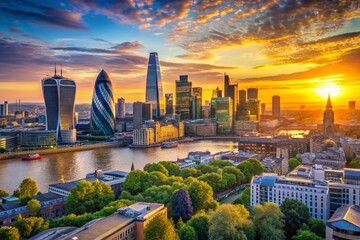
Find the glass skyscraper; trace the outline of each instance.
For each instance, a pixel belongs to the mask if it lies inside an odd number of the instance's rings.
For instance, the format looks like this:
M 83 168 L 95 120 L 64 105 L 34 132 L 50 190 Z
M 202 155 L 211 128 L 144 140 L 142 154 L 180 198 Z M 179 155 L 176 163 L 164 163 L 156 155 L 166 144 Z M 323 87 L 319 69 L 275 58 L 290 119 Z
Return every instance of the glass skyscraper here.
M 92 135 L 101 136 L 110 136 L 114 134 L 115 124 L 115 104 L 113 95 L 112 84 L 109 75 L 102 69 L 96 80 L 93 93 L 92 103 L 91 110 L 90 129 Z
M 163 93 L 161 77 L 160 70 L 160 66 L 158 58 L 158 54 L 155 52 L 151 52 L 149 58 L 147 75 L 146 86 L 146 102 L 151 103 L 152 105 L 152 110 L 154 119 L 155 118 L 164 115 L 165 107 L 164 97 Z
M 192 83 L 188 81 L 188 75 L 180 75 L 179 80 L 176 81 L 176 104 L 175 108 L 176 110 L 176 114 L 180 115 L 181 119 L 191 119 L 191 114 L 192 114 L 191 110 L 192 100 Z
M 72 143 L 76 142 L 76 133 L 74 121 L 74 106 L 76 90 L 76 85 L 74 81 L 70 79 L 65 78 L 61 75 L 57 75 L 55 70 L 55 75 L 51 77 L 42 80 L 42 87 L 46 110 L 46 130 L 55 130 L 58 143 L 59 142 L 68 143 Z
M 222 98 L 212 98 L 211 101 L 211 118 L 216 121 L 217 125 L 217 133 L 221 134 L 225 133 L 229 133 L 232 131 L 233 125 L 233 103 L 231 98 L 229 97 L 224 97 Z

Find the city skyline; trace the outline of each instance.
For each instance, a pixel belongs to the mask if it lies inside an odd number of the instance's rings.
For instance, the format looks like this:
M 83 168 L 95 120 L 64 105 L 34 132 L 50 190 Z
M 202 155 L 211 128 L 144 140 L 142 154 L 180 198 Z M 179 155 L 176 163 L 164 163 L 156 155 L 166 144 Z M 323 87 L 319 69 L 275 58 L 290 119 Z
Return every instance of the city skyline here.
M 259 99 L 267 104 L 271 103 L 272 95 L 281 95 L 282 107 L 298 109 L 302 103 L 312 108 L 314 102 L 321 104 L 330 92 L 334 107 L 347 106 L 348 101 L 360 100 L 356 93 L 360 89 L 357 62 L 360 58 L 358 42 L 360 37 L 359 3 L 350 1 L 321 3 L 315 1 L 306 3 L 269 0 L 238 5 L 230 1 L 220 1 L 211 4 L 193 1 L 154 1 L 151 6 L 146 2 L 125 1 L 113 6 L 95 1 L 90 3 L 79 1 L 66 1 L 59 3 L 49 1 L 37 2 L 21 1 L 0 3 L 0 10 L 3 14 L 0 18 L 0 67 L 7 70 L 0 73 L 1 90 L 0 102 L 6 101 L 13 102 L 15 96 L 21 96 L 23 102 L 42 102 L 41 86 L 39 80 L 49 74 L 55 62 L 63 65 L 65 75 L 75 80 L 79 90 L 76 99 L 76 103 L 90 103 L 91 99 L 93 79 L 102 68 L 106 69 L 112 77 L 115 98 L 124 97 L 128 102 L 145 101 L 147 57 L 150 52 L 158 52 L 161 59 L 163 86 L 163 93 L 175 93 L 175 81 L 179 75 L 188 75 L 194 85 L 203 87 L 203 101 L 210 100 L 212 91 L 219 85 L 221 90 L 224 71 L 230 76 L 233 82 L 239 83 L 239 90 L 253 87 L 259 88 Z

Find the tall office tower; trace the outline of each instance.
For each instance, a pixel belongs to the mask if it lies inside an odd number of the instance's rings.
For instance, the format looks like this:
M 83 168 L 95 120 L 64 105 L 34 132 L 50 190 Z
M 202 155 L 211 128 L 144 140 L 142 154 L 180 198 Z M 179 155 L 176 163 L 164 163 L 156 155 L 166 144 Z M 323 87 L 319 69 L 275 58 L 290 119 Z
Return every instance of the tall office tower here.
M 153 114 L 152 108 L 152 104 L 150 103 L 146 103 L 137 101 L 133 103 L 133 125 L 134 129 L 141 128 L 141 127 L 146 120 L 152 120 L 152 112 Z
M 192 118 L 195 119 L 201 119 L 202 111 L 202 88 L 200 87 L 196 87 L 192 89 L 193 93 L 192 104 Z
M 278 95 L 274 95 L 272 98 L 272 118 L 275 119 L 279 119 L 280 117 L 280 96 Z
M 165 106 L 162 85 L 160 69 L 160 65 L 157 52 L 154 52 L 150 53 L 148 65 L 146 85 L 146 102 L 148 102 L 152 104 L 153 117 L 155 118 L 164 115 L 165 111 Z
M 334 136 L 335 129 L 334 128 L 334 115 L 333 108 L 331 102 L 330 95 L 329 93 L 328 98 L 325 111 L 324 110 L 323 125 L 323 133 L 325 136 L 332 137 Z
M 239 101 L 238 94 L 238 85 L 236 84 L 232 84 L 231 85 L 229 76 L 225 74 L 224 77 L 224 97 L 229 97 L 232 99 L 233 103 L 233 120 L 236 120 L 238 116 L 238 110 L 239 106 L 238 101 Z
M 357 101 L 349 101 L 348 105 L 349 103 L 349 110 L 355 110 L 356 102 Z
M 125 118 L 126 110 L 125 99 L 123 98 L 118 98 L 117 102 L 119 103 L 117 104 L 118 110 L 118 118 Z
M 247 91 L 247 100 L 254 99 L 258 100 L 258 88 L 248 88 Z
M 165 97 L 166 109 L 166 114 L 171 115 L 174 113 L 173 98 L 173 93 L 165 93 Z
M 239 90 L 239 114 L 237 115 L 242 116 L 244 116 L 248 114 L 247 107 L 247 94 L 246 90 Z
M 212 98 L 211 101 L 211 118 L 216 121 L 217 125 L 217 133 L 229 133 L 232 131 L 233 125 L 233 108 L 232 110 L 233 104 L 232 99 L 229 97 L 225 97 L 223 98 Z
M 5 116 L 9 115 L 8 101 L 4 101 L 4 104 L 0 104 L 0 116 Z
M 256 116 L 256 120 L 260 121 L 261 105 L 261 101 L 256 99 L 249 99 L 247 102 L 247 108 L 250 113 L 250 115 L 254 115 Z
M 212 91 L 212 98 L 221 98 L 222 96 L 222 92 L 219 88 L 218 86 L 216 89 Z
M 62 69 L 60 75 L 57 75 L 55 66 L 55 72 L 54 76 L 46 78 L 42 80 L 42 89 L 45 103 L 46 113 L 46 130 L 56 130 L 56 137 L 58 142 L 67 143 L 72 143 L 76 142 L 76 131 L 74 121 L 74 106 L 76 91 L 76 86 L 75 81 L 69 79 L 62 76 Z
M 101 70 L 96 80 L 94 88 L 92 101 L 90 123 L 90 130 L 92 135 L 101 136 L 110 136 L 114 134 L 115 124 L 115 105 L 113 93 L 112 84 L 109 76 L 105 70 Z
M 176 114 L 180 115 L 181 119 L 191 119 L 191 115 L 192 89 L 192 83 L 188 81 L 188 75 L 180 75 L 179 80 L 175 80 L 176 86 L 176 104 L 175 108 L 176 110 Z
M 265 115 L 266 109 L 266 104 L 265 103 L 261 103 L 261 115 Z

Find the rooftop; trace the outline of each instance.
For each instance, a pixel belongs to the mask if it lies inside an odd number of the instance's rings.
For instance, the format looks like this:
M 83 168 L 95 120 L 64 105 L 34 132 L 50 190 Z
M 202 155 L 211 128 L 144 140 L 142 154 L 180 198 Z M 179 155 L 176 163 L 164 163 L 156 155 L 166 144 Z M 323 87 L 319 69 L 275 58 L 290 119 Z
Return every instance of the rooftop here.
M 344 230 L 360 232 L 360 206 L 354 205 L 347 205 L 337 209 L 330 219 L 328 221 L 327 225 L 332 228 L 336 228 Z

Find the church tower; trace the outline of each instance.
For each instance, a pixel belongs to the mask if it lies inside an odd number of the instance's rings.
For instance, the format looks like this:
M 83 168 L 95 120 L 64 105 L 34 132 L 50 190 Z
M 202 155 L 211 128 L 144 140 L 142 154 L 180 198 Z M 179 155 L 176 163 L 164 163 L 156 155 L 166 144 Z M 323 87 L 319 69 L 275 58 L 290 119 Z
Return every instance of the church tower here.
M 324 110 L 323 125 L 323 134 L 328 137 L 333 137 L 334 135 L 334 115 L 333 108 L 331 102 L 330 95 L 329 93 L 328 98 L 325 111 Z

